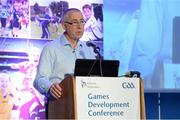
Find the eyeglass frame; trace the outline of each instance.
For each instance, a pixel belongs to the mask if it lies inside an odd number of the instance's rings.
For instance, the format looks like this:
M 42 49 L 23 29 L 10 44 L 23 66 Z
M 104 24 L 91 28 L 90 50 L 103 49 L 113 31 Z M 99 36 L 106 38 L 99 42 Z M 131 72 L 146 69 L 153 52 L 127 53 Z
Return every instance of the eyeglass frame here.
M 63 23 L 67 23 L 67 24 L 75 26 L 79 25 L 83 25 L 87 22 L 84 20 L 80 20 L 82 21 L 74 21 L 72 22 L 66 21 Z

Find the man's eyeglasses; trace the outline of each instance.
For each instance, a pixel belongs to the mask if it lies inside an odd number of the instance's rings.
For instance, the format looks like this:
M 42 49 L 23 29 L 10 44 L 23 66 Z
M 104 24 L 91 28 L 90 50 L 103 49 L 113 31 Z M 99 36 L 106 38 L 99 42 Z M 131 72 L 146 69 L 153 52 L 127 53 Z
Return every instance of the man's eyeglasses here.
M 86 23 L 83 19 L 82 21 L 77 21 L 71 22 L 65 21 L 65 23 L 75 26 L 80 25 L 84 25 Z

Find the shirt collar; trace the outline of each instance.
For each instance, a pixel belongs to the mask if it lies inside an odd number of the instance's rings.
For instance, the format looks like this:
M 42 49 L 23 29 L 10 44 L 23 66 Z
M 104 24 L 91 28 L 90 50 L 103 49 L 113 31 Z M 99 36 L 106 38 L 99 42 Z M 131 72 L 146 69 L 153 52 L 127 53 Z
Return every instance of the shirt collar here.
M 70 47 L 70 44 L 68 40 L 67 39 L 63 33 L 60 37 L 60 41 L 61 45 L 65 46 L 69 45 Z M 77 44 L 77 47 L 81 46 L 82 47 L 83 46 L 82 41 L 79 40 Z

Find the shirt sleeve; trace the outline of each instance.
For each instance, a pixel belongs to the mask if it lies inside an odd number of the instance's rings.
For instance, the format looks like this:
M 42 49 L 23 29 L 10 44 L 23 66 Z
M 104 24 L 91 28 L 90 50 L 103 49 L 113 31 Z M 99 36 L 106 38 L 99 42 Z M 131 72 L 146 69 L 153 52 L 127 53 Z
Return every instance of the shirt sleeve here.
M 42 94 L 46 95 L 47 97 L 49 89 L 52 84 L 54 84 L 49 80 L 51 79 L 49 79 L 52 72 L 53 64 L 53 60 L 55 59 L 53 59 L 55 55 L 53 54 L 53 50 L 49 47 L 51 46 L 45 46 L 43 50 L 42 51 L 39 62 L 37 69 L 37 72 L 36 77 L 33 84 L 36 89 Z

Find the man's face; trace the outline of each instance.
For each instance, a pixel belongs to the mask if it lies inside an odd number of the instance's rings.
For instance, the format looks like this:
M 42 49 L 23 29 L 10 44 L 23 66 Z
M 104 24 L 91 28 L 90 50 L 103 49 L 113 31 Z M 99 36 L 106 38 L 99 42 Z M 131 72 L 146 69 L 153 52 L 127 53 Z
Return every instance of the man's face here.
M 92 13 L 91 9 L 87 8 L 84 8 L 83 10 L 83 14 L 87 20 L 88 19 L 91 17 Z
M 63 25 L 64 29 L 66 32 L 69 38 L 75 40 L 79 40 L 82 36 L 84 32 L 84 24 L 85 24 L 83 16 L 81 12 L 77 11 L 72 11 L 70 12 L 69 12 L 65 20 L 64 21 Z

